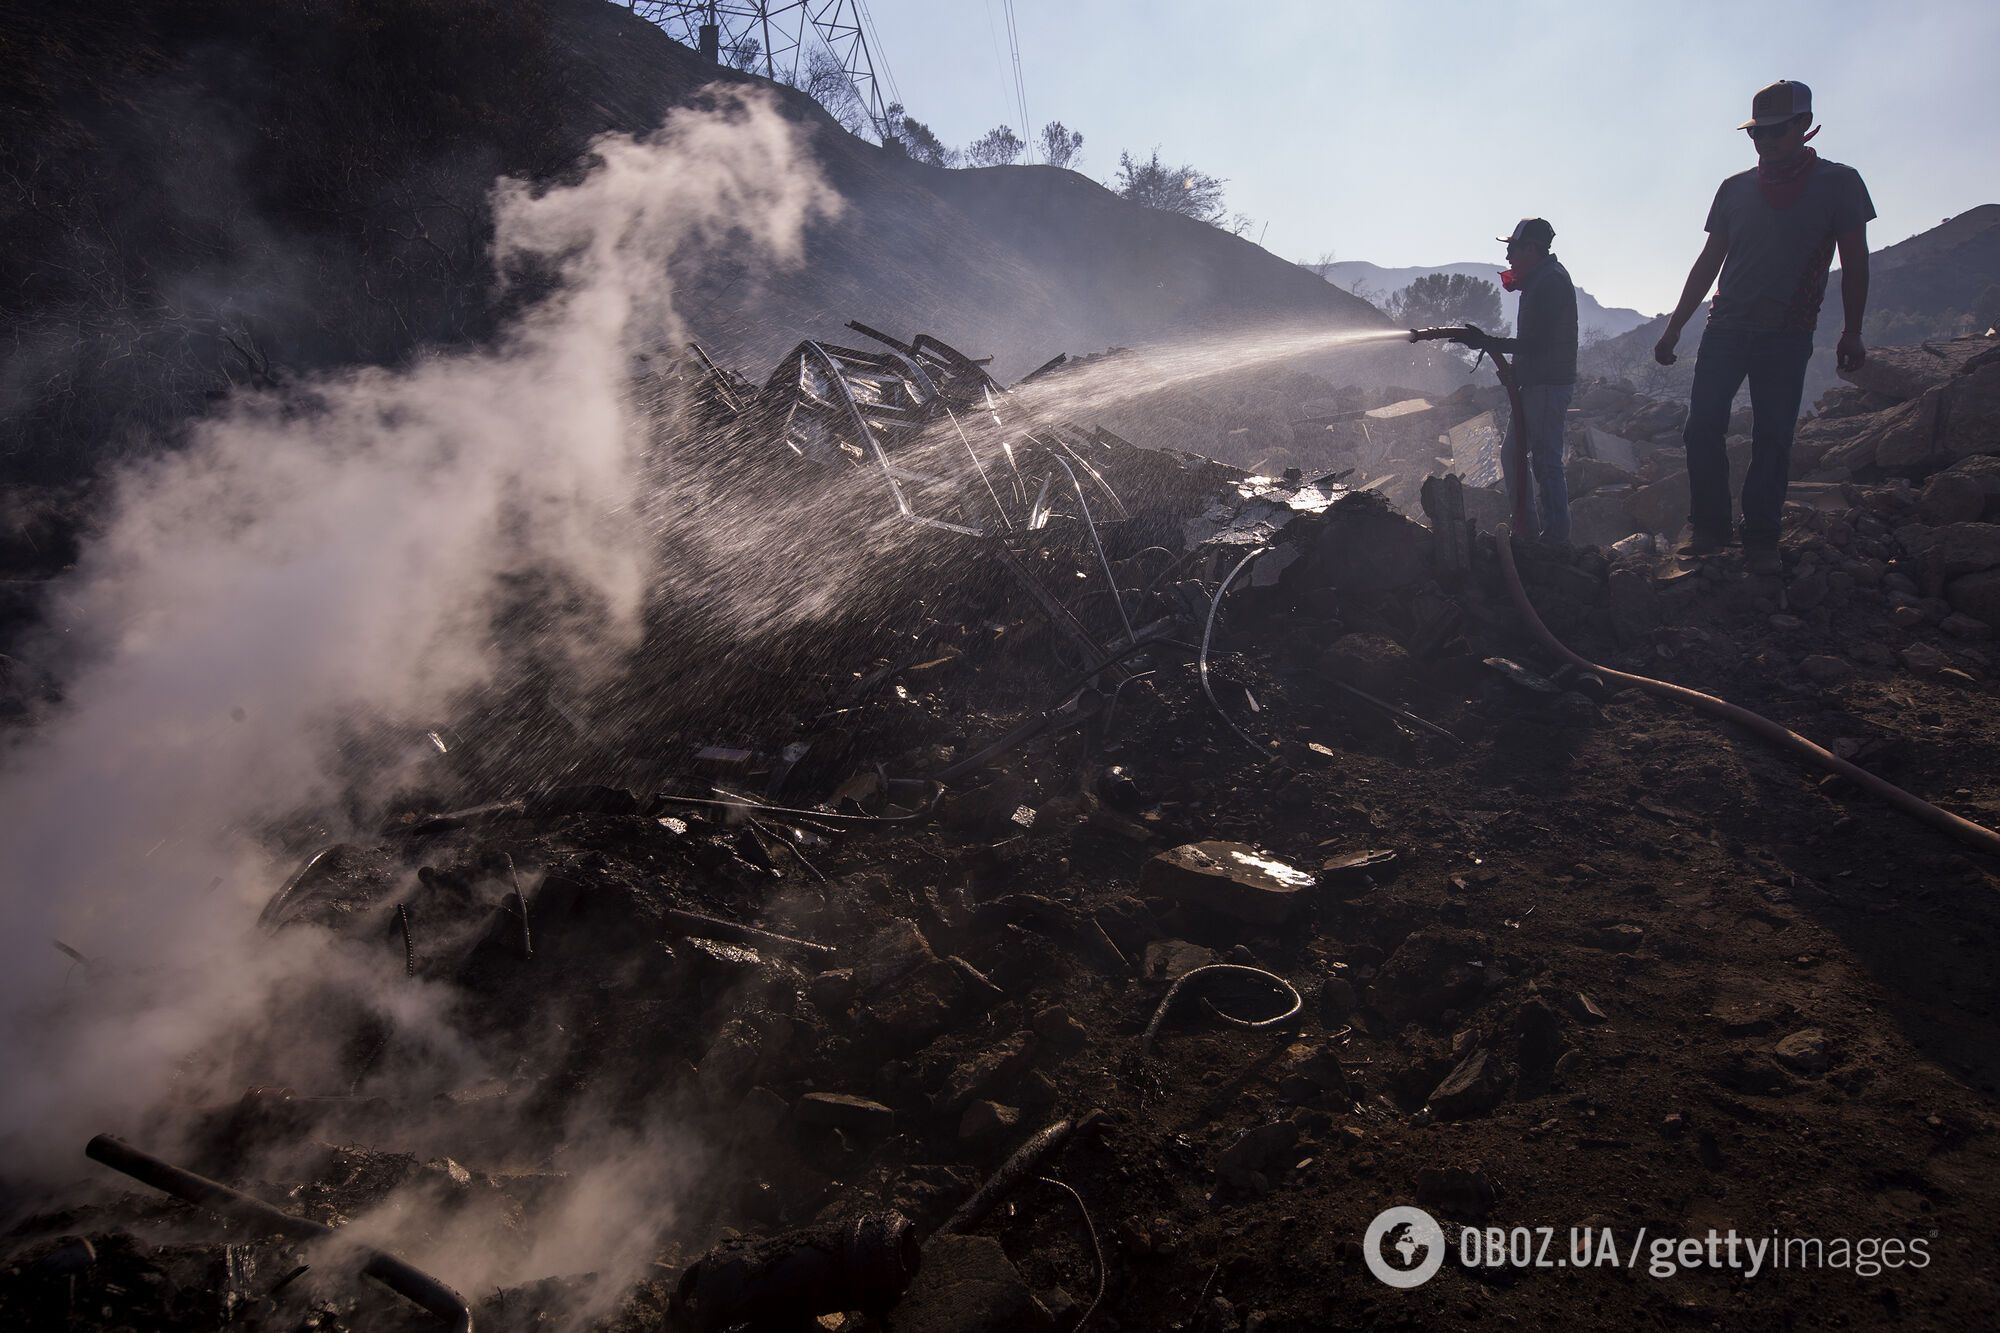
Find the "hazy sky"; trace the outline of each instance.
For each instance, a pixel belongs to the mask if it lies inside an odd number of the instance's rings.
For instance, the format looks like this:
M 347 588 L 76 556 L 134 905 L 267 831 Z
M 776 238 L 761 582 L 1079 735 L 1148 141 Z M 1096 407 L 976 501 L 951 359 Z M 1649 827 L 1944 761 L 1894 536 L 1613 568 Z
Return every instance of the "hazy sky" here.
M 1809 83 L 1824 127 L 1814 147 L 1861 170 L 1880 214 L 1869 235 L 1876 249 L 1981 203 L 2000 201 L 2000 147 L 1990 107 L 1993 61 L 2000 52 L 2000 4 L 1992 0 L 1760 0 L 1756 3 L 1340 2 L 1195 3 L 1191 0 L 1015 0 L 1028 112 L 1035 125 L 1057 118 L 1085 134 L 1083 172 L 1110 181 L 1122 148 L 1186 162 L 1227 180 L 1228 205 L 1257 219 L 1247 235 L 1288 259 L 1333 256 L 1399 266 L 1501 258 L 1493 239 L 1524 214 L 1548 216 L 1558 232 L 1556 248 L 1580 283 L 1604 301 L 1653 313 L 1671 306 L 1702 239 L 1700 228 L 1717 182 L 1755 160 L 1740 124 L 1755 88 L 1782 76 Z M 1017 125 L 1002 0 L 869 0 L 893 77 L 911 113 L 958 146 L 1002 121 Z

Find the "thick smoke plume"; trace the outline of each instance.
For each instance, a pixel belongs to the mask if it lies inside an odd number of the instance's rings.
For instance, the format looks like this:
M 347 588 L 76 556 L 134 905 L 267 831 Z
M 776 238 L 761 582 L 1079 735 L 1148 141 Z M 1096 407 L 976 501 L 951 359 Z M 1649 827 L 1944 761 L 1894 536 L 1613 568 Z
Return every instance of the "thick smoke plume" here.
M 363 369 L 233 405 L 197 428 L 190 448 L 126 473 L 101 532 L 51 612 L 66 667 L 63 710 L 10 750 L 0 776 L 6 955 L 0 967 L 0 1139 L 17 1174 L 71 1174 L 88 1134 L 162 1125 L 162 1108 L 231 1098 L 269 1067 L 243 1068 L 242 1052 L 285 1046 L 289 1033 L 260 1031 L 305 974 L 424 1045 L 435 1080 L 475 1076 L 476 1055 L 451 1032 L 445 999 L 412 982 L 389 990 L 315 931 L 257 932 L 255 916 L 291 867 L 273 851 L 273 829 L 341 835 L 371 815 L 352 794 L 391 790 L 419 762 L 424 732 L 496 673 L 495 613 L 525 577 L 562 588 L 561 614 L 536 626 L 540 653 L 586 679 L 613 673 L 637 640 L 655 587 L 651 552 L 670 513 L 641 466 L 650 428 L 629 387 L 637 356 L 677 345 L 676 281 L 716 254 L 773 267 L 799 263 L 808 227 L 842 207 L 804 153 L 800 131 L 760 97 L 731 90 L 672 116 L 650 136 L 605 136 L 574 183 L 544 190 L 504 180 L 495 192 L 496 250 L 522 312 L 496 346 L 429 357 L 403 370 Z M 627 1138 L 575 1163 L 591 1206 L 568 1209 L 566 1253 L 529 1254 L 515 1280 L 578 1264 L 578 1256 L 645 1261 L 593 1243 L 589 1216 L 629 1227 L 614 1188 L 661 1190 L 661 1173 L 625 1170 L 640 1143 Z M 355 736 L 410 736 L 418 745 L 355 748 Z M 293 1061 L 307 1067 L 318 1054 L 302 1034 Z M 80 967 L 50 945 L 54 938 L 91 961 Z M 466 1279 L 502 1280 L 483 1266 Z

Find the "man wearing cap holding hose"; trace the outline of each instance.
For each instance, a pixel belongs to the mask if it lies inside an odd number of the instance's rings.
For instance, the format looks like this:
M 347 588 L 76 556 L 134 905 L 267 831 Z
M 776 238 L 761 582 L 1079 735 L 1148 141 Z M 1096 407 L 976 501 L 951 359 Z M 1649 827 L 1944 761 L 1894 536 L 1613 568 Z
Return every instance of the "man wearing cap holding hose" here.
M 1577 295 L 1570 275 L 1550 249 L 1555 232 L 1543 218 L 1525 218 L 1504 238 L 1509 269 L 1500 275 L 1506 290 L 1520 292 L 1516 337 L 1506 338 L 1480 333 L 1459 340 L 1469 347 L 1512 354 L 1522 420 L 1510 419 L 1502 460 L 1510 496 L 1526 491 L 1528 511 L 1543 541 L 1566 544 L 1571 536 L 1564 465 L 1565 421 L 1575 386 L 1578 344 Z M 1531 476 L 1516 476 L 1516 454 L 1525 459 Z
M 1831 259 L 1837 248 L 1841 263 L 1844 328 L 1835 353 L 1840 370 L 1857 369 L 1866 358 L 1860 335 L 1868 288 L 1867 222 L 1876 215 L 1866 188 L 1855 169 L 1820 158 L 1807 142 L 1815 135 L 1810 90 L 1802 83 L 1780 80 L 1755 94 L 1752 118 L 1742 125 L 1757 147 L 1758 167 L 1725 179 L 1718 190 L 1705 225 L 1709 236 L 1655 351 L 1656 361 L 1672 366 L 1680 332 L 1719 274 L 1720 281 L 1698 354 L 1684 438 L 1691 495 L 1689 555 L 1713 554 L 1729 544 L 1731 509 L 1725 435 L 1734 397 L 1747 377 L 1753 414 L 1752 460 L 1743 485 L 1741 537 L 1747 569 L 1760 573 L 1782 572 L 1777 546 L 1794 432 Z

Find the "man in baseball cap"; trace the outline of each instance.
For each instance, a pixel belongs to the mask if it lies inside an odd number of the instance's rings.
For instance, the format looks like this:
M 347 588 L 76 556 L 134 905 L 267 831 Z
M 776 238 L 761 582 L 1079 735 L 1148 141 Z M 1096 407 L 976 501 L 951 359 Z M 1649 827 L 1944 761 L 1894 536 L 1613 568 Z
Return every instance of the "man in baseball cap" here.
M 1721 277 L 1699 349 L 1684 438 L 1691 495 L 1689 556 L 1715 553 L 1729 544 L 1731 509 L 1725 435 L 1734 397 L 1747 378 L 1753 412 L 1752 461 L 1743 486 L 1741 535 L 1747 568 L 1763 573 L 1783 572 L 1777 545 L 1794 431 L 1830 263 L 1837 248 L 1841 263 L 1844 328 L 1835 351 L 1840 370 L 1854 369 L 1866 358 L 1860 332 L 1869 288 L 1866 223 L 1876 215 L 1867 188 L 1854 168 L 1820 158 L 1808 142 L 1815 134 L 1811 90 L 1801 82 L 1781 79 L 1754 94 L 1750 119 L 1742 124 L 1757 152 L 1758 166 L 1722 181 L 1705 222 L 1708 238 L 1654 354 L 1662 365 L 1673 365 L 1679 336 L 1710 287 Z
M 1501 276 L 1505 289 L 1520 292 L 1516 337 L 1504 338 L 1487 335 L 1465 340 L 1467 345 L 1511 354 L 1523 420 L 1509 419 L 1507 447 L 1501 452 L 1509 495 L 1528 492 L 1528 509 L 1543 541 L 1566 544 L 1571 538 L 1564 463 L 1565 420 L 1576 380 L 1578 337 L 1576 295 L 1571 276 L 1550 249 L 1555 229 L 1543 218 L 1524 218 L 1503 238 L 1509 267 Z M 1526 460 L 1532 478 L 1514 475 L 1517 449 Z

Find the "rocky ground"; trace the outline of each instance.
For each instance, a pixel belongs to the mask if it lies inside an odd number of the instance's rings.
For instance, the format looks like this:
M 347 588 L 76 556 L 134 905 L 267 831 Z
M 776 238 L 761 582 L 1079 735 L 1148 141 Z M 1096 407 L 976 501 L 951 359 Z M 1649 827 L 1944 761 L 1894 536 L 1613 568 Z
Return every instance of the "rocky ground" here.
M 895 1209 L 926 1244 L 913 1285 L 884 1311 L 824 1302 L 768 1326 L 920 1330 L 1409 1327 L 1990 1327 L 2000 1209 L 2000 1044 L 1994 1038 L 2000 866 L 1738 731 L 1649 697 L 1555 674 L 1509 605 L 1489 534 L 1457 563 L 1434 534 L 1370 497 L 1329 489 L 1330 505 L 1276 522 L 1297 560 L 1226 598 L 1204 696 L 1194 650 L 1233 549 L 1162 553 L 1109 528 L 1110 559 L 1163 636 L 1086 690 L 1029 607 L 926 608 L 826 670 L 823 698 L 716 733 L 677 780 L 652 791 L 569 786 L 449 819 L 422 805 L 316 866 L 271 914 L 392 983 L 443 988 L 489 1075 L 474 1085 L 428 1085 L 423 1044 L 377 1016 L 358 1016 L 314 1084 L 274 1089 L 247 1055 L 242 1097 L 150 1127 L 184 1162 L 316 1221 L 370 1220 L 406 1259 L 466 1285 L 479 1328 L 661 1327 L 688 1267 L 728 1235 L 779 1242 L 796 1229 Z M 2000 434 L 1977 410 L 1999 365 L 1972 356 L 1910 393 L 1860 387 L 1803 432 L 1821 480 L 1789 508 L 1782 576 L 1748 576 L 1733 555 L 1690 566 L 1660 553 L 1647 524 L 1612 549 L 1520 550 L 1527 590 L 1553 631 L 1594 661 L 1720 693 L 1977 822 L 2000 823 L 1992 654 Z M 66 1194 L 16 1201 L 0 1253 L 0 1309 L 12 1328 L 426 1327 L 425 1317 L 333 1264 L 90 1168 Z M 672 1124 L 685 1165 L 660 1200 L 658 1262 L 606 1312 L 583 1315 L 592 1255 L 536 1281 L 471 1284 L 466 1248 L 528 1264 L 577 1198 L 580 1106 L 610 1127 Z M 1567 1256 L 1572 1226 L 1619 1238 L 1739 1235 L 1922 1241 L 1925 1261 L 1882 1272 L 1466 1268 L 1460 1227 L 1555 1228 L 1550 1257 Z M 1378 1283 L 1361 1255 L 1368 1221 L 1391 1204 L 1420 1204 L 1444 1222 L 1450 1255 L 1438 1277 L 1409 1292 Z M 976 1224 L 942 1224 L 1019 1145 L 1063 1119 L 1076 1131 Z M 1269 1029 L 1229 1025 L 1287 1007 L 1268 982 L 1226 973 L 1150 1027 L 1172 980 L 1214 961 L 1267 971 L 1298 991 L 1300 1012 Z M 1054 700 L 1067 708 L 1043 734 L 960 775 L 953 768 Z M 1275 866 L 1204 875 L 1177 847 L 1235 842 Z M 1245 511 L 1272 490 L 1209 469 L 1187 484 Z M 795 814 L 696 805 L 719 791 L 766 791 Z M 1088 548 L 1071 541 L 1044 568 L 1088 573 Z M 681 913 L 755 924 L 786 938 L 737 935 Z M 1620 425 L 1669 419 L 1672 408 L 1631 402 Z M 1109 634 L 1104 600 L 1073 607 L 1092 633 Z M 323 1008 L 311 976 L 285 1002 Z

